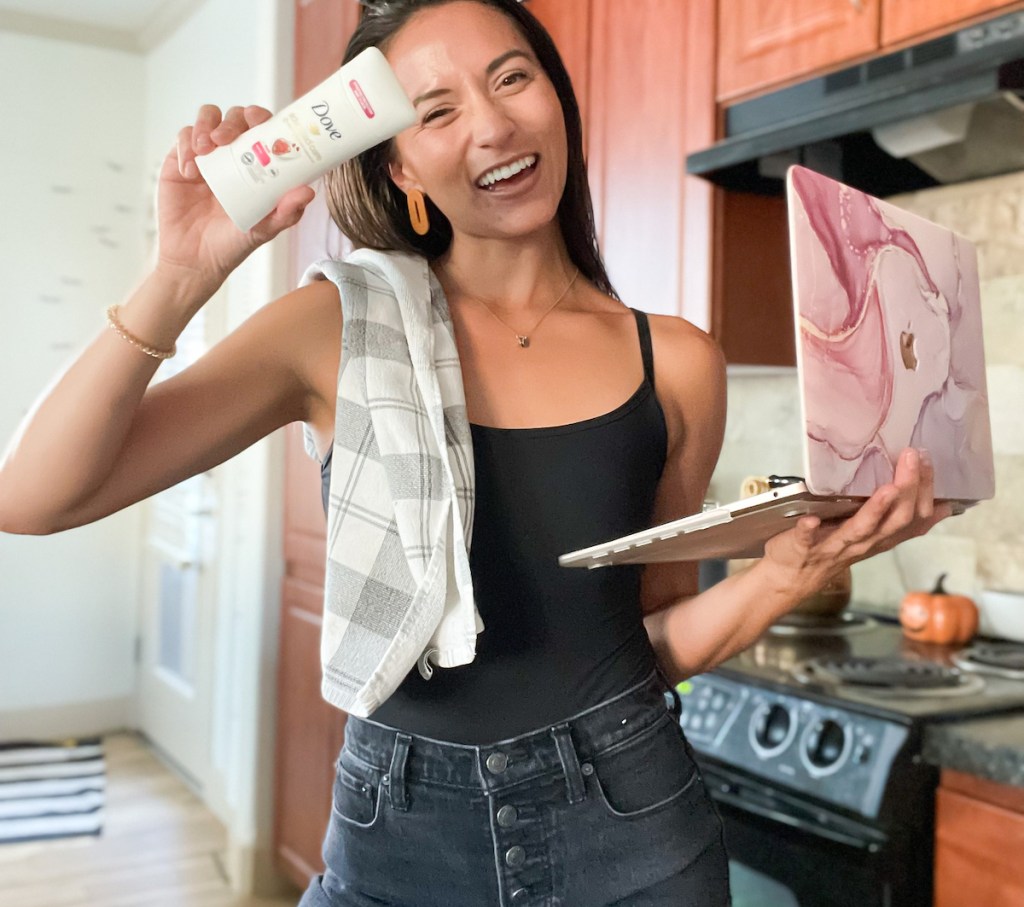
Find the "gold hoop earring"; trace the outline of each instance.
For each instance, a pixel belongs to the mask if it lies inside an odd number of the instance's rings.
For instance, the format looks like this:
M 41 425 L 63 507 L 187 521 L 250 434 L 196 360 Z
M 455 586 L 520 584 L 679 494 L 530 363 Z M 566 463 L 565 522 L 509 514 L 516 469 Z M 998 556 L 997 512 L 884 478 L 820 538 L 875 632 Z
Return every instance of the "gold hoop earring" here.
M 414 231 L 421 236 L 426 235 L 430 229 L 429 219 L 424 196 L 421 190 L 414 188 L 407 192 L 407 199 L 410 222 Z

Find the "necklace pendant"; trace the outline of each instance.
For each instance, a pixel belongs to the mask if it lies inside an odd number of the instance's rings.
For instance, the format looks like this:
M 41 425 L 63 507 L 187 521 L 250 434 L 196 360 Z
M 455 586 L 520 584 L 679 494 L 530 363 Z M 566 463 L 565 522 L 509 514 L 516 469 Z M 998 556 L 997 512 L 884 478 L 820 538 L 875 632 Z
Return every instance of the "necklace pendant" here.
M 523 348 L 528 348 L 530 344 L 528 336 L 520 335 L 516 334 L 516 338 L 520 347 Z

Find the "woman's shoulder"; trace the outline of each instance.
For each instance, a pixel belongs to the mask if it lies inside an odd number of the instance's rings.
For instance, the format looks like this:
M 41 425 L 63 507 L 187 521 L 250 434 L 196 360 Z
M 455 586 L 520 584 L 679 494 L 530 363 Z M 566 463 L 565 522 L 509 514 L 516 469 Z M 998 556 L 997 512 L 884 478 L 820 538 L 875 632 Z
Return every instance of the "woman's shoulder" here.
M 657 391 L 670 428 L 670 436 L 681 444 L 689 440 L 699 442 L 701 435 L 714 440 L 724 427 L 726 399 L 726 362 L 720 346 L 709 334 L 681 317 L 652 314 L 649 318 L 651 331 Z
M 321 397 L 335 386 L 340 353 L 342 317 L 338 288 L 328 280 L 316 280 L 285 293 L 263 306 L 250 317 L 244 329 L 249 340 L 248 349 L 266 361 L 274 360 L 297 376 L 306 387 Z
M 659 314 L 649 314 L 648 319 L 650 326 L 655 361 L 659 370 L 679 380 L 705 380 L 724 383 L 725 371 L 725 358 L 719 345 L 711 335 L 682 317 Z
M 278 297 L 263 307 L 258 314 L 264 323 L 264 330 L 276 332 L 279 340 L 295 337 L 301 339 L 314 336 L 330 327 L 340 325 L 341 310 L 339 302 L 339 291 L 336 285 L 329 280 L 317 279 L 294 289 Z

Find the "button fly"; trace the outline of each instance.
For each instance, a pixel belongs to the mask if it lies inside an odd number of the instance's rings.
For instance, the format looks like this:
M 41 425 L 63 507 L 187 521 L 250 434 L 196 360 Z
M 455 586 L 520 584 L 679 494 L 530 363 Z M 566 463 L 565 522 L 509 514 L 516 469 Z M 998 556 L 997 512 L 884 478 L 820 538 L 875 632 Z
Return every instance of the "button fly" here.
M 511 893 L 511 900 L 513 904 L 525 904 L 529 895 L 528 890 L 524 888 L 519 888 Z
M 517 809 L 513 806 L 509 805 L 505 805 L 498 810 L 496 817 L 499 826 L 506 828 L 511 827 L 517 821 L 518 815 Z
M 486 766 L 489 771 L 494 774 L 499 774 L 503 772 L 507 769 L 509 760 L 506 754 L 500 752 L 496 752 L 489 755 L 486 760 Z
M 522 846 L 516 845 L 507 850 L 505 854 L 505 861 L 508 866 L 513 867 L 521 866 L 525 862 L 526 856 L 525 850 Z

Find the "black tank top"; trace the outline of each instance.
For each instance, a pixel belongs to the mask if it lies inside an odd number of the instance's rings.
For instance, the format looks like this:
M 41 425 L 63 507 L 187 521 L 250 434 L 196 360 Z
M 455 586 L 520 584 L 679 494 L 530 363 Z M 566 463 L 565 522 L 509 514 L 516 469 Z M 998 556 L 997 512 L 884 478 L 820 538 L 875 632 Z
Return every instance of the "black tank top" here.
M 477 636 L 477 656 L 470 665 L 438 669 L 425 681 L 414 667 L 396 691 L 372 716 L 373 720 L 416 734 L 461 743 L 489 743 L 554 723 L 598 703 L 643 680 L 653 669 L 656 661 L 643 624 L 640 602 L 640 567 L 631 565 L 592 570 L 561 568 L 557 556 L 650 526 L 656 489 L 665 462 L 668 431 L 654 391 L 653 359 L 647 315 L 635 311 L 645 378 L 631 398 L 607 414 L 568 425 L 542 428 L 505 429 L 471 425 L 477 490 L 470 560 L 476 602 L 486 629 Z M 325 502 L 330 474 L 330 458 L 323 468 Z

